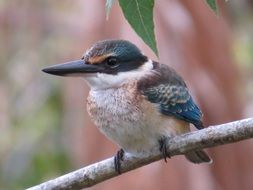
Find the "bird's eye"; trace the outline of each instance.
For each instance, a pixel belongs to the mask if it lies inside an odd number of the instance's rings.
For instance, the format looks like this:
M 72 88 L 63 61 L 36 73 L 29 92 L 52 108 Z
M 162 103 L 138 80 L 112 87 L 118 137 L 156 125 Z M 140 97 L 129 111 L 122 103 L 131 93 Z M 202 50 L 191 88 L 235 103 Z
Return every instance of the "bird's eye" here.
M 110 67 L 111 68 L 115 68 L 119 66 L 119 64 L 116 58 L 114 57 L 109 57 L 106 61 L 106 65 Z

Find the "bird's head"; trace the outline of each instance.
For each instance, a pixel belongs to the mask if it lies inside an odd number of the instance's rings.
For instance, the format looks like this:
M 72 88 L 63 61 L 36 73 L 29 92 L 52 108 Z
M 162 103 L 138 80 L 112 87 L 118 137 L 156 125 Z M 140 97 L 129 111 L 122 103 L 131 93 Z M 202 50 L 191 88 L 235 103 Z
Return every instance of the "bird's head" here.
M 42 70 L 46 73 L 61 76 L 76 76 L 83 77 L 89 84 L 93 89 L 102 89 L 111 88 L 119 86 L 128 80 L 131 79 L 140 77 L 148 71 L 152 69 L 153 67 L 152 61 L 150 60 L 144 55 L 141 52 L 136 46 L 128 41 L 124 40 L 106 40 L 98 42 L 91 47 L 84 55 L 81 59 L 61 64 L 53 65 Z

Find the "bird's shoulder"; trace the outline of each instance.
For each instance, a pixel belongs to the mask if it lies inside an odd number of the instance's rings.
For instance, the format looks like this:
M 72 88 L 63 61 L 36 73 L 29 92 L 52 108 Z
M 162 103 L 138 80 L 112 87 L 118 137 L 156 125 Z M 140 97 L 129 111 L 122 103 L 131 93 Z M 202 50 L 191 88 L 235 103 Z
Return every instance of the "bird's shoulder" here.
M 166 90 L 178 88 L 176 89 L 183 89 L 186 91 L 188 91 L 187 87 L 184 81 L 180 75 L 178 75 L 176 71 L 172 68 L 167 65 L 163 64 L 153 61 L 153 68 L 148 75 L 145 75 L 138 80 L 138 82 L 137 86 L 140 91 L 145 92 L 152 90 L 164 89 L 166 86 Z
M 178 75 L 176 71 L 167 65 L 158 63 L 153 61 L 153 68 L 150 74 L 141 78 L 138 82 L 137 87 L 140 92 L 144 95 L 146 99 L 152 103 L 155 103 L 159 105 L 159 110 L 162 114 L 176 117 L 177 118 L 188 122 L 194 124 L 198 129 L 203 128 L 201 120 L 202 114 L 199 108 L 195 103 L 192 98 L 184 81 L 181 76 Z

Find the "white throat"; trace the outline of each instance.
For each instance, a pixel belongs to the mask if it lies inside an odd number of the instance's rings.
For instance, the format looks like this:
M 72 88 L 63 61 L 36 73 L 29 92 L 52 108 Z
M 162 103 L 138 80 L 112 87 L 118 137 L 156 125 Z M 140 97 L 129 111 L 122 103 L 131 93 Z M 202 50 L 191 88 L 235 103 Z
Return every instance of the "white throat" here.
M 87 82 L 91 88 L 91 90 L 99 90 L 113 88 L 119 87 L 123 84 L 129 80 L 136 79 L 138 80 L 140 78 L 144 75 L 150 72 L 153 68 L 152 60 L 150 58 L 148 61 L 144 63 L 141 67 L 135 70 L 131 71 L 123 72 L 119 72 L 119 73 L 115 75 L 102 73 L 98 73 L 84 76 L 83 77 Z

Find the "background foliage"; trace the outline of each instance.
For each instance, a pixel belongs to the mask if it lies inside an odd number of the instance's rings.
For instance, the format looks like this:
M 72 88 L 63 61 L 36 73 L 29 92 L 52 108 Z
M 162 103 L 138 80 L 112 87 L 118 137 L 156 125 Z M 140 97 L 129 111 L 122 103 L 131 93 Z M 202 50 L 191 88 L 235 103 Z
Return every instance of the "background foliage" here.
M 154 4 L 155 4 L 154 0 L 119 0 L 119 4 L 123 12 L 126 19 L 134 30 L 153 51 L 158 57 L 158 52 L 156 42 L 154 29 L 153 12 Z M 206 0 L 207 5 L 213 10 L 215 14 L 218 14 L 218 7 L 216 1 L 217 0 Z M 115 1 L 116 0 L 107 0 L 106 3 L 106 10 L 107 18 L 109 18 L 109 13 L 112 6 Z

